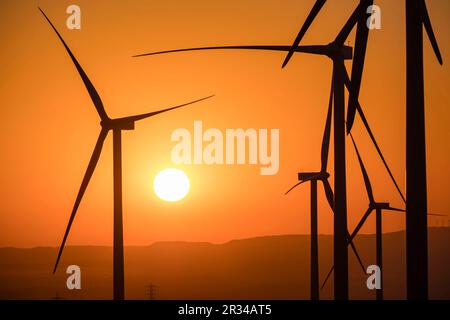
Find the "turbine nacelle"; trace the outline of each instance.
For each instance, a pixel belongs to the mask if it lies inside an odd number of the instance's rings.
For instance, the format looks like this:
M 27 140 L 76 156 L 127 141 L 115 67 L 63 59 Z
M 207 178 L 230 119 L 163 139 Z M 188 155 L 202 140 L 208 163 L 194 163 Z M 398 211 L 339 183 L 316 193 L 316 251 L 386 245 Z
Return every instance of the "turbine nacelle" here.
M 100 123 L 103 129 L 110 130 L 134 130 L 135 128 L 135 121 L 131 121 L 127 119 L 123 119 L 117 118 L 119 119 L 112 119 L 102 120 Z
M 301 172 L 303 173 L 298 173 L 298 180 L 301 181 L 308 181 L 317 180 L 325 180 L 329 178 L 329 173 L 325 172 Z
M 370 208 L 377 209 L 385 210 L 389 210 L 391 208 L 389 203 L 383 202 L 375 202 L 370 204 L 369 203 Z
M 325 51 L 326 56 L 332 59 L 336 59 L 337 58 L 342 57 L 343 60 L 349 60 L 353 59 L 353 48 L 349 46 L 340 44 L 335 41 L 333 41 L 326 46 L 326 53 Z

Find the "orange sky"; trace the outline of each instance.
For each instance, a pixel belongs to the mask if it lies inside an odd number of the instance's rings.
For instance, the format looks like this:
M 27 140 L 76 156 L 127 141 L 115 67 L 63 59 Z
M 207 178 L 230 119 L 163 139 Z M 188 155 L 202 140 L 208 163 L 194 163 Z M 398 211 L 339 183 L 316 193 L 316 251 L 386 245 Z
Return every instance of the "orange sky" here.
M 71 61 L 56 36 L 37 9 L 39 3 L 61 32 L 101 95 L 107 111 L 112 116 L 125 116 L 155 110 L 216 93 L 212 100 L 137 123 L 135 131 L 123 132 L 124 237 L 125 245 L 142 245 L 162 240 L 177 240 L 222 242 L 232 239 L 264 235 L 309 232 L 309 185 L 287 196 L 282 195 L 294 183 L 299 170 L 317 170 L 331 74 L 331 62 L 324 57 L 296 55 L 285 71 L 280 68 L 285 54 L 261 52 L 214 52 L 192 53 L 133 59 L 132 54 L 190 46 L 254 44 L 291 44 L 314 1 L 283 0 L 243 1 L 170 0 L 158 1 L 76 1 L 82 11 L 82 30 L 69 30 L 65 27 L 66 7 L 75 1 L 24 1 L 2 0 L 0 4 L 0 71 L 2 80 L 0 88 L 2 125 L 0 139 L 0 246 L 59 246 L 78 189 L 99 132 L 99 120 L 91 101 Z M 202 120 L 205 128 L 280 128 L 280 170 L 276 176 L 260 176 L 258 166 L 177 166 L 187 172 L 191 181 L 191 192 L 182 202 L 166 203 L 156 197 L 152 190 L 152 179 L 159 170 L 172 166 L 169 153 L 174 144 L 169 136 L 175 128 L 192 128 L 194 120 Z M 399 184 L 404 191 L 405 151 L 405 39 L 403 1 L 375 1 L 382 7 L 382 30 L 371 32 L 360 101 Z M 428 0 L 428 8 L 444 59 L 443 68 L 437 63 L 425 36 L 426 113 L 429 211 L 450 213 L 450 192 L 446 184 L 450 179 L 449 83 L 450 77 L 449 0 Z M 112 141 L 109 137 L 70 234 L 67 244 L 112 245 Z M 304 39 L 304 44 L 326 44 L 333 39 L 358 2 L 329 0 Z M 403 205 L 357 117 L 354 132 L 373 183 L 376 198 L 399 206 Z M 348 139 L 348 157 L 349 227 L 353 228 L 367 207 L 367 199 L 355 154 Z M 319 232 L 332 232 L 332 216 L 319 187 Z M 404 228 L 403 215 L 385 213 L 384 231 L 393 231 Z M 371 218 L 362 231 L 372 233 L 375 225 Z M 438 225 L 449 221 L 432 218 L 429 224 Z

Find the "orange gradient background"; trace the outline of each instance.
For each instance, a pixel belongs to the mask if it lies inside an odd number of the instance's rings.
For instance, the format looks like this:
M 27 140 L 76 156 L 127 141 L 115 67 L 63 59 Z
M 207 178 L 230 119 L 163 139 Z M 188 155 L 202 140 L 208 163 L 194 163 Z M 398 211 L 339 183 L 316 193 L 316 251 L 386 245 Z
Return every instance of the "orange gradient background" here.
M 130 58 L 135 54 L 153 51 L 196 46 L 266 44 L 290 45 L 313 4 L 314 0 L 212 1 L 201 0 L 127 1 L 76 1 L 81 8 L 82 30 L 68 30 L 66 8 L 75 1 L 26 1 L 2 0 L 0 6 L 0 75 L 1 119 L 0 150 L 0 246 L 59 246 L 82 178 L 100 129 L 98 116 L 81 80 L 65 50 L 37 8 L 41 7 L 58 28 L 101 95 L 106 109 L 111 117 L 126 116 L 160 109 L 212 94 L 217 95 L 213 99 L 137 123 L 136 130 L 123 132 L 124 245 L 144 245 L 163 240 L 223 242 L 233 239 L 265 235 L 309 233 L 309 185 L 305 185 L 286 197 L 284 193 L 296 180 L 297 172 L 319 170 L 320 150 L 331 77 L 331 63 L 328 58 L 296 54 L 287 68 L 280 70 L 285 53 L 224 51 L 187 53 L 141 58 Z M 403 1 L 375 1 L 382 9 L 382 29 L 371 32 L 360 100 L 372 128 L 402 190 L 405 186 L 405 24 Z M 176 203 L 166 203 L 155 196 L 151 186 L 155 174 L 166 167 L 173 167 L 169 154 L 174 144 L 169 137 L 175 128 L 193 129 L 193 120 L 202 120 L 204 128 L 280 128 L 280 170 L 276 176 L 260 176 L 258 166 L 211 166 L 203 165 L 177 166 L 190 176 L 191 190 L 186 198 Z M 425 72 L 429 212 L 450 213 L 450 137 L 449 122 L 450 2 L 446 0 L 428 0 L 428 8 L 444 59 L 443 68 L 438 64 L 425 35 Z M 107 139 L 97 168 L 80 207 L 68 241 L 69 245 L 112 245 L 112 136 Z M 382 165 L 358 117 L 354 131 L 373 184 L 376 199 L 402 208 L 402 202 Z M 332 41 L 358 2 L 329 0 L 303 40 L 303 44 L 325 44 Z M 367 207 L 367 198 L 354 151 L 348 139 L 347 146 L 349 228 L 353 229 Z M 332 215 L 319 186 L 319 233 L 333 233 Z M 404 229 L 403 214 L 385 213 L 384 232 Z M 448 225 L 448 219 L 430 218 L 429 225 Z M 374 233 L 374 221 L 370 218 L 362 232 Z M 328 171 L 333 172 L 332 145 Z M 348 41 L 353 45 L 354 31 Z

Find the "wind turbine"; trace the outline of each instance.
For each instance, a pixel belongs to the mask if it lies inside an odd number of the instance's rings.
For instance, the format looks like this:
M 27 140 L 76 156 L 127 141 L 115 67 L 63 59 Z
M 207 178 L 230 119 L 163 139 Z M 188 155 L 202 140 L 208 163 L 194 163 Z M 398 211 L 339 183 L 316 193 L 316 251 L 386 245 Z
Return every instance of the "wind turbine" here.
M 426 153 L 424 102 L 424 78 L 423 55 L 423 28 L 424 26 L 439 63 L 443 64 L 442 57 L 435 37 L 426 5 L 425 0 L 406 0 L 406 35 L 407 69 L 406 142 L 406 186 L 407 190 L 406 215 L 407 277 L 407 299 L 428 299 L 428 248 L 427 203 Z
M 383 300 L 383 276 L 382 253 L 382 211 L 385 210 L 400 212 L 405 212 L 405 210 L 391 207 L 389 203 L 375 201 L 371 184 L 368 174 L 357 146 L 352 134 L 350 134 L 353 145 L 356 152 L 361 171 L 364 179 L 365 186 L 367 193 L 369 201 L 369 206 L 366 212 L 351 235 L 350 239 L 354 239 L 370 214 L 374 211 L 376 212 L 376 264 L 380 269 L 380 280 L 381 288 L 376 290 L 376 296 L 377 300 Z
M 353 90 L 344 65 L 344 60 L 352 59 L 352 48 L 343 44 L 356 23 L 361 30 L 361 21 L 364 20 L 364 27 L 366 20 L 360 16 L 366 17 L 366 9 L 373 1 L 361 0 L 341 31 L 333 42 L 327 45 L 305 46 L 297 46 L 304 34 L 325 2 L 324 0 L 318 0 L 302 28 L 293 46 L 267 45 L 235 46 L 221 46 L 192 48 L 169 50 L 136 55 L 133 57 L 140 57 L 154 55 L 187 51 L 233 49 L 280 51 L 288 51 L 288 57 L 292 56 L 293 52 L 328 56 L 333 62 L 334 102 L 335 163 L 335 187 L 336 197 L 334 218 L 335 222 L 335 230 L 334 239 L 335 250 L 334 257 L 339 266 L 335 294 L 336 299 L 348 299 L 348 258 L 346 234 L 347 233 L 346 208 L 345 150 L 344 85 L 351 93 Z M 385 160 L 363 113 L 361 106 L 357 102 L 356 107 L 362 118 L 364 125 L 377 149 L 379 154 L 395 185 L 398 186 Z M 401 190 L 397 188 L 402 197 Z M 289 59 L 282 65 L 285 66 Z M 355 71 L 356 75 L 360 71 Z
M 328 181 L 330 175 L 327 171 L 328 155 L 331 129 L 332 113 L 332 104 L 333 86 L 331 86 L 330 96 L 324 133 L 322 141 L 321 160 L 321 168 L 320 172 L 303 172 L 298 174 L 299 182 L 287 191 L 286 195 L 297 187 L 306 182 L 310 182 L 311 192 L 310 190 L 311 202 L 310 206 L 311 214 L 311 242 L 310 253 L 311 293 L 311 300 L 319 300 L 319 268 L 318 245 L 318 228 L 317 205 L 317 183 L 322 182 L 325 192 L 326 197 L 332 211 L 334 207 L 334 197 L 332 189 Z M 353 243 L 351 241 L 352 248 L 364 272 L 365 268 Z
M 334 189 L 335 198 L 334 205 L 334 258 L 335 272 L 334 283 L 335 281 L 334 291 L 335 299 L 340 300 L 348 300 L 348 262 L 347 239 L 347 204 L 346 181 L 346 162 L 345 139 L 345 100 L 344 89 L 345 83 L 344 74 L 346 74 L 344 63 L 342 55 L 335 55 L 329 57 L 333 60 L 334 106 L 334 168 L 335 172 Z M 354 25 L 357 24 L 357 35 L 355 51 L 355 60 L 353 66 L 352 76 L 358 77 L 362 76 L 368 32 L 364 31 L 368 27 L 366 26 L 367 14 L 366 16 L 367 7 L 373 4 L 373 0 L 361 0 L 358 6 L 355 10 L 334 42 L 336 47 L 342 47 Z M 299 45 L 303 37 L 326 1 L 327 0 L 317 0 L 313 8 L 297 36 L 282 66 L 286 66 L 295 50 Z M 353 100 L 358 100 L 357 91 L 354 87 L 350 90 Z
M 121 143 L 121 134 L 123 130 L 134 130 L 135 122 L 172 110 L 197 102 L 210 98 L 211 96 L 173 107 L 143 114 L 113 119 L 109 118 L 106 112 L 101 99 L 97 91 L 62 37 L 53 24 L 43 11 L 39 8 L 42 13 L 61 41 L 75 66 L 82 80 L 101 119 L 101 130 L 94 149 L 75 201 L 56 261 L 53 272 L 56 272 L 68 235 L 78 209 L 80 203 L 98 162 L 104 142 L 109 132 L 112 131 L 113 137 L 113 159 L 114 181 L 114 231 L 113 254 L 113 284 L 114 289 L 113 296 L 115 300 L 124 300 L 124 269 L 123 246 L 122 205 L 122 167 L 121 160 L 122 156 Z
M 352 134 L 350 133 L 351 140 L 355 150 L 363 177 L 365 186 L 369 201 L 368 208 L 350 236 L 349 239 L 353 241 L 356 236 L 374 210 L 376 214 L 376 265 L 380 268 L 381 274 L 380 273 L 381 281 L 381 288 L 376 290 L 376 296 L 377 300 L 383 300 L 383 277 L 382 254 L 382 214 L 383 210 L 398 212 L 406 212 L 406 210 L 393 207 L 387 202 L 380 202 L 376 201 L 373 193 L 373 189 L 365 166 L 356 143 Z M 324 281 L 322 288 L 324 287 L 334 268 L 333 266 Z M 431 216 L 445 216 L 438 214 L 427 214 Z

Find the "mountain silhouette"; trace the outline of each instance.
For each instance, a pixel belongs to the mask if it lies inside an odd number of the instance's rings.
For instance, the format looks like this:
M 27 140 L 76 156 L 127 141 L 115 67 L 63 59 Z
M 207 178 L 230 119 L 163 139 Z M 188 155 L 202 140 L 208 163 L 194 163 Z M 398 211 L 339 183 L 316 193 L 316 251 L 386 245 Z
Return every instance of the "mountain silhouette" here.
M 155 286 L 154 299 L 310 299 L 309 262 L 310 235 L 281 235 L 235 240 L 222 244 L 191 242 L 158 242 L 148 246 L 125 246 L 125 279 L 127 299 L 146 299 L 146 288 L 151 284 Z M 112 299 L 112 247 L 92 246 L 68 246 L 61 260 L 61 268 L 54 276 L 51 271 L 58 248 L 42 247 L 27 249 L 0 247 L 0 299 L 52 299 L 57 291 L 61 299 Z M 405 231 L 383 234 L 384 299 L 406 299 Z M 450 241 L 450 228 L 429 228 L 429 290 L 431 299 L 450 299 L 450 278 L 448 271 L 450 256 L 447 246 Z M 363 274 L 356 258 L 349 256 L 350 299 L 375 299 L 375 292 L 367 290 L 366 283 L 367 275 Z M 332 265 L 333 239 L 331 235 L 319 235 L 319 274 L 321 282 Z M 375 235 L 359 235 L 354 239 L 365 265 L 375 264 Z M 67 290 L 66 283 L 67 275 L 64 270 L 73 263 L 81 267 L 81 290 Z M 333 280 L 320 293 L 322 299 L 333 299 Z

